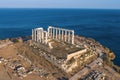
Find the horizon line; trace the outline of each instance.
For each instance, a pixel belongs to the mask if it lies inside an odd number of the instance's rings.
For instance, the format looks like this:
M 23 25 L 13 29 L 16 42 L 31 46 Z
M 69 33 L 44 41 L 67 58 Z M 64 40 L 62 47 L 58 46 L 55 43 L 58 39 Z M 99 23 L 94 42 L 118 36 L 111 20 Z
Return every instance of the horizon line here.
M 120 10 L 119 8 L 45 8 L 33 7 L 15 7 L 17 8 L 13 7 L 0 7 L 0 9 L 109 9 L 116 10 Z

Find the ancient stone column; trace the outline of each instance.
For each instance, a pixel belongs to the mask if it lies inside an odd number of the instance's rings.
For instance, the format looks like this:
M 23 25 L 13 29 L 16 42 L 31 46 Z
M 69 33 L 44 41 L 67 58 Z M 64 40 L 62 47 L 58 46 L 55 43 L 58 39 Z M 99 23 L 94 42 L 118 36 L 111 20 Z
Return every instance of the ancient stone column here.
M 51 28 L 51 40 L 53 37 L 53 28 Z
M 50 36 L 51 32 L 51 28 L 48 28 L 47 32 L 48 30 L 48 36 Z
M 53 40 L 55 36 L 55 29 L 53 28 L 52 27 L 53 31 Z
M 52 38 L 52 34 L 54 33 L 52 33 L 53 31 L 52 27 L 50 30 L 50 38 Z
M 33 39 L 35 42 L 35 29 L 33 29 L 34 33 L 33 34 L 34 38 L 33 36 L 34 39 Z
M 45 44 L 47 44 L 48 38 L 48 34 L 45 30 Z
M 39 30 L 37 30 L 37 43 L 39 40 Z
M 64 30 L 62 30 L 62 39 L 63 41 L 64 31 Z
M 42 41 L 42 31 L 40 29 L 39 36 L 40 44 Z
M 33 29 L 34 33 L 33 32 L 34 36 L 34 42 L 35 40 L 35 29 Z
M 74 44 L 74 31 L 72 31 L 72 44 Z
M 38 34 L 36 29 L 36 43 L 38 39 Z
M 42 43 L 44 43 L 44 32 L 42 30 L 41 34 L 42 32 L 41 37 L 42 35 Z
M 39 30 L 37 30 L 37 42 L 38 42 L 40 37 L 39 36 Z
M 67 31 L 65 31 L 65 43 L 67 40 Z
M 37 37 L 36 28 L 35 31 L 35 41 L 37 41 Z
M 56 41 L 58 36 L 58 34 L 57 36 L 58 30 L 57 28 L 56 31 Z
M 59 28 L 59 41 L 61 38 L 60 39 L 61 36 L 60 31 L 61 31 Z
M 72 32 L 68 31 L 68 43 L 70 43 L 70 36 L 71 38 L 70 33 Z

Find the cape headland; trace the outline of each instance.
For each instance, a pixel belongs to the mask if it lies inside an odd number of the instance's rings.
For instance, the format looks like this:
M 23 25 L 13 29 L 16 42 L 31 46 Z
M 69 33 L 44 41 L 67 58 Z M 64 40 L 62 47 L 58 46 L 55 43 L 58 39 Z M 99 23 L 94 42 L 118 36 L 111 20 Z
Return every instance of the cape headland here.
M 91 38 L 88 38 L 80 36 L 74 35 L 74 30 L 70 30 L 56 27 L 49 26 L 46 32 L 45 30 L 44 32 L 43 28 L 38 28 L 32 29 L 32 36 L 13 38 L 9 38 L 5 40 L 0 40 L 0 80 L 51 80 L 119 80 L 120 78 L 120 67 L 116 66 L 112 61 L 115 57 L 115 54 L 108 48 L 102 45 L 98 42 Z

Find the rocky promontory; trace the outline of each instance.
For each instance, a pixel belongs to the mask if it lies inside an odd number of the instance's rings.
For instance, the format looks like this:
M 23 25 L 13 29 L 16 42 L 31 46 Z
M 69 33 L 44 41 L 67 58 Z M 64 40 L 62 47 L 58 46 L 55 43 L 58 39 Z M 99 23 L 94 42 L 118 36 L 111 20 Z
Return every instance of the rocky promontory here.
M 75 44 L 74 46 L 68 45 L 70 46 L 66 46 L 66 44 L 60 43 L 56 43 L 56 42 L 53 44 L 57 44 L 57 48 L 56 46 L 55 49 L 63 49 L 63 52 L 67 53 L 65 52 L 70 49 L 72 50 L 70 51 L 72 52 L 74 48 L 72 47 L 76 47 L 75 50 L 77 51 L 79 49 L 86 51 L 86 52 L 80 54 L 76 53 L 75 54 L 77 55 L 74 55 L 66 56 L 70 54 L 67 54 L 64 56 L 63 57 L 64 53 L 58 52 L 57 56 L 54 56 L 57 54 L 53 53 L 53 54 L 42 49 L 37 46 L 34 46 L 32 43 L 31 38 L 32 37 L 29 36 L 25 37 L 13 38 L 4 40 L 0 40 L 0 75 L 2 75 L 0 78 L 0 80 L 45 80 L 69 80 L 67 79 L 74 80 L 88 80 L 90 77 L 91 79 L 90 80 L 95 80 L 95 76 L 99 76 L 101 78 L 97 80 L 119 80 L 120 78 L 120 68 L 113 63 L 112 60 L 116 59 L 115 58 L 115 54 L 108 48 L 102 45 L 98 42 L 91 38 L 87 38 L 79 36 L 75 36 Z M 62 44 L 63 47 L 64 44 L 66 48 L 64 49 L 58 46 Z M 55 66 L 57 65 L 55 64 L 63 66 L 61 67 Z M 62 55 L 59 54 L 61 53 Z M 82 76 L 80 77 L 77 76 Z

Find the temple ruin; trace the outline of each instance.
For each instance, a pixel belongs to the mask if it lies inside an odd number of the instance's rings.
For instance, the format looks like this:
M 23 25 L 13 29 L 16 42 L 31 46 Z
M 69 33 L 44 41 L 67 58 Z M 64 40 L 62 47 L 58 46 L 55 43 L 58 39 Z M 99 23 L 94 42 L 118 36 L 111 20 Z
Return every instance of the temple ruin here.
M 38 43 L 47 44 L 48 44 L 48 42 L 50 39 L 64 42 L 71 44 L 74 44 L 74 30 L 70 30 L 61 28 L 57 28 L 55 27 L 49 26 L 46 32 L 45 30 L 44 32 L 43 28 L 38 28 L 32 29 L 32 40 Z
M 91 49 L 86 48 L 86 45 L 82 44 L 79 45 L 74 42 L 74 36 L 76 40 L 76 36 L 74 34 L 74 30 L 72 30 L 60 28 L 49 26 L 47 29 L 47 31 L 44 31 L 43 28 L 38 28 L 32 29 L 32 39 L 31 43 L 32 47 L 40 51 L 43 51 L 43 53 L 39 52 L 41 56 L 42 56 L 48 61 L 57 67 L 63 70 L 67 73 L 74 73 L 74 69 L 75 69 L 79 67 L 79 69 L 81 69 L 87 64 L 91 62 L 92 60 L 97 58 L 98 54 L 93 51 L 91 51 Z

